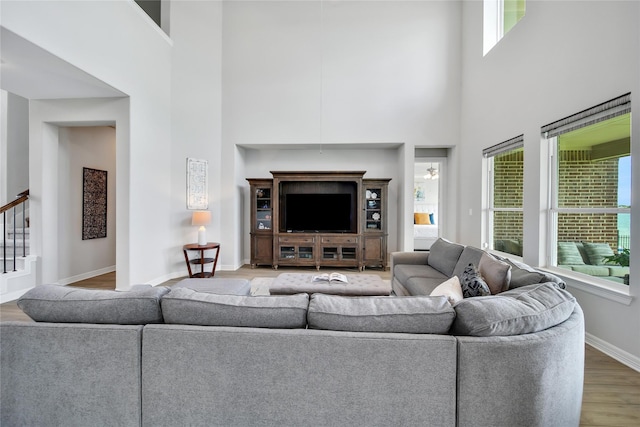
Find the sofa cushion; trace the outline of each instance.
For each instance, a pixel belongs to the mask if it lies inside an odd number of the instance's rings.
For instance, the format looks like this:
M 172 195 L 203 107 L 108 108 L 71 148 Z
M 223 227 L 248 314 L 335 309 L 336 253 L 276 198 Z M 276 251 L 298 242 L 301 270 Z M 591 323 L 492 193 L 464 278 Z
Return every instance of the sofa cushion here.
M 585 264 L 583 259 L 575 242 L 558 242 L 557 247 L 557 265 L 580 265 Z
M 420 296 L 429 296 L 433 290 L 443 282 L 447 280 L 446 276 L 445 278 L 440 278 L 412 277 L 403 284 L 405 288 L 409 293 L 409 295 Z
M 483 253 L 478 266 L 478 269 L 488 286 L 492 294 L 497 294 L 501 292 L 506 291 L 509 287 L 511 276 L 511 266 L 505 262 L 496 259 L 487 253 Z
M 457 276 L 452 277 L 438 286 L 431 292 L 430 296 L 446 296 L 448 300 L 452 305 L 460 301 L 464 298 L 461 285 L 459 280 Z
M 313 294 L 309 303 L 308 322 L 310 328 L 343 331 L 436 334 L 447 334 L 455 317 L 455 313 L 445 296 L 429 297 L 430 296 L 393 297 L 346 297 L 322 294 Z
M 474 264 L 470 263 L 463 272 L 460 281 L 464 298 L 468 298 L 482 296 L 490 295 L 491 292 L 488 286 L 478 271 Z
M 456 275 L 460 278 L 467 267 L 471 264 L 478 266 L 482 256 L 486 253 L 482 250 L 471 246 L 466 246 L 462 252 L 454 268 L 452 275 Z
M 186 288 L 176 288 L 163 297 L 161 302 L 165 323 L 216 326 L 258 327 L 267 328 L 304 328 L 306 324 L 306 318 L 309 299 L 308 294 L 299 294 L 283 296 L 249 296 L 227 295 L 199 292 Z
M 427 259 L 427 264 L 431 266 L 448 277 L 452 277 L 455 266 L 464 248 L 464 246 L 459 244 L 453 243 L 441 238 L 439 238 L 431 245 L 429 255 Z
M 607 266 L 589 265 L 571 265 L 572 270 L 581 273 L 593 276 L 601 277 L 605 277 L 609 276 L 609 269 Z
M 417 277 L 433 278 L 446 280 L 449 276 L 443 274 L 434 268 L 427 265 L 403 264 L 394 265 L 394 277 L 402 283 L 406 283 L 410 278 Z
M 582 244 L 588 258 L 589 264 L 594 265 L 603 265 L 607 263 L 605 257 L 614 255 L 613 251 L 608 243 L 593 243 L 583 242 Z
M 626 275 L 630 274 L 630 270 L 629 267 L 623 266 L 606 266 L 609 270 L 609 274 L 610 276 L 619 277 L 623 277 Z
M 559 288 L 552 283 L 543 283 L 522 287 L 504 292 L 499 295 L 485 297 L 465 299 L 454 306 L 456 317 L 451 332 L 458 335 L 485 336 L 503 336 L 518 335 L 536 332 L 552 327 L 565 321 L 572 313 L 576 302 L 574 297 L 566 291 Z
M 138 325 L 152 323 L 162 323 L 163 317 L 160 305 L 161 297 L 170 291 L 168 287 L 153 287 L 149 285 L 136 285 L 129 291 L 120 291 L 88 289 L 69 286 L 43 284 L 35 287 L 24 294 L 17 302 L 18 307 L 22 309 L 29 317 L 38 322 L 67 323 L 124 324 Z

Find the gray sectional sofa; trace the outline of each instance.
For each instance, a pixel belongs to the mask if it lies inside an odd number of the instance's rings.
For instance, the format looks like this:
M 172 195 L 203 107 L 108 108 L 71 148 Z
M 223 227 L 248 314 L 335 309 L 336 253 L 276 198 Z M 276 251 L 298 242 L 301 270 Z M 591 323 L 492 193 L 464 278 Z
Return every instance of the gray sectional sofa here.
M 523 263 L 513 260 L 492 255 L 480 249 L 450 242 L 440 237 L 432 246 L 429 251 L 413 252 L 396 252 L 391 254 L 391 272 L 392 290 L 397 295 L 430 295 L 435 288 L 444 281 L 453 276 L 462 277 L 465 268 L 471 263 L 478 267 L 483 257 L 498 260 L 510 267 L 505 276 L 505 290 L 541 283 L 554 283 L 558 288 L 565 289 L 565 282 L 557 276 L 546 272 L 537 270 Z
M 0 423 L 3 427 L 31 425 L 66 426 L 179 426 L 518 426 L 579 425 L 584 363 L 584 324 L 582 311 L 570 294 L 546 282 L 511 290 L 512 296 L 475 298 L 477 303 L 459 311 L 445 296 L 375 297 L 347 297 L 327 295 L 255 296 L 218 295 L 185 288 L 139 287 L 129 292 L 94 291 L 42 285 L 24 295 L 18 305 L 37 322 L 7 322 L 0 324 Z M 524 322 L 511 315 L 522 307 L 537 307 L 527 314 L 537 320 Z M 502 301 L 509 316 L 499 319 L 491 306 Z

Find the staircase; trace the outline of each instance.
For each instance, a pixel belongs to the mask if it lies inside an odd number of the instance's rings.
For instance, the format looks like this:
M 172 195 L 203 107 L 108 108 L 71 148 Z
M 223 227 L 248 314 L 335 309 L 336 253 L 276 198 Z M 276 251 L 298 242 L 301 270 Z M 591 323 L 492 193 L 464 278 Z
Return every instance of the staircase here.
M 25 258 L 30 254 L 30 241 L 29 243 L 30 232 L 30 228 L 13 228 L 12 224 L 9 224 L 6 231 L 5 248 L 4 244 L 0 244 L 0 271 L 3 273 L 7 273 L 12 271 L 23 270 L 24 268 Z
M 35 286 L 36 268 L 36 257 L 30 254 L 30 235 L 28 211 L 28 200 L 29 190 L 19 194 L 15 200 L 0 208 L 0 304 L 20 297 L 27 290 Z

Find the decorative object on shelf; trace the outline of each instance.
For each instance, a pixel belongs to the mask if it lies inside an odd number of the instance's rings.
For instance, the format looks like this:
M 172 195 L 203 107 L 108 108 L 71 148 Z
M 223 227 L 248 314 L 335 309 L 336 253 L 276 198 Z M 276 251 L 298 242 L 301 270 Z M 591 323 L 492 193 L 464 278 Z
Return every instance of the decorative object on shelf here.
M 207 244 L 206 231 L 205 225 L 210 224 L 211 220 L 211 211 L 195 211 L 192 215 L 192 225 L 199 226 L 198 233 L 198 245 L 203 246 Z
M 377 221 L 380 220 L 381 216 L 380 213 L 376 213 L 378 212 L 374 213 L 373 212 L 372 218 Z
M 107 237 L 107 171 L 88 168 L 83 168 L 83 204 L 82 227 L 82 240 L 101 238 Z
M 369 199 L 371 198 L 371 192 L 370 190 L 366 190 L 366 198 Z
M 373 192 L 371 192 L 371 197 L 372 199 L 376 199 L 378 197 L 377 193 Z
M 208 209 L 208 161 L 190 158 L 187 158 L 187 209 L 194 210 L 204 210 Z

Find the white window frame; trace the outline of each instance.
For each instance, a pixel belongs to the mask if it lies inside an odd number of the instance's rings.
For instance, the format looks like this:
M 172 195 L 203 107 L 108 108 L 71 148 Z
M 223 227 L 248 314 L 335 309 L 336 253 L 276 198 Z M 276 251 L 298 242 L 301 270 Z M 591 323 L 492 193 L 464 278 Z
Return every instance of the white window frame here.
M 631 304 L 632 298 L 630 294 L 630 285 L 621 284 L 586 274 L 565 269 L 557 266 L 558 221 L 558 215 L 562 213 L 627 213 L 631 214 L 631 208 L 562 208 L 558 206 L 558 182 L 559 178 L 558 145 L 558 131 L 552 137 L 546 133 L 545 129 L 554 126 L 550 124 L 542 128 L 542 138 L 548 142 L 548 168 L 550 176 L 547 193 L 548 197 L 547 232 L 546 264 L 544 268 L 558 275 L 575 280 L 575 284 L 580 290 L 612 300 L 627 305 Z M 557 122 L 556 129 L 570 129 L 582 126 L 588 126 L 591 120 L 589 116 L 574 120 L 570 116 Z M 620 105 L 609 109 L 613 114 L 623 113 L 628 106 Z M 623 102 L 630 94 L 617 98 Z M 592 107 L 593 111 L 600 106 Z M 583 112 L 575 114 L 578 117 Z
M 485 204 L 486 208 L 485 229 L 483 244 L 484 249 L 488 249 L 498 252 L 493 246 L 494 238 L 494 212 L 520 212 L 524 214 L 524 199 L 522 207 L 518 208 L 495 207 L 494 202 L 494 160 L 495 156 L 507 153 L 511 151 L 523 148 L 524 135 L 520 135 L 516 137 L 483 150 L 484 161 L 486 173 L 486 192 Z M 511 258 L 521 258 L 516 255 L 508 253 L 503 253 Z M 523 241 L 524 239 L 524 222 L 523 224 Z M 522 178 L 524 183 L 524 172 Z

